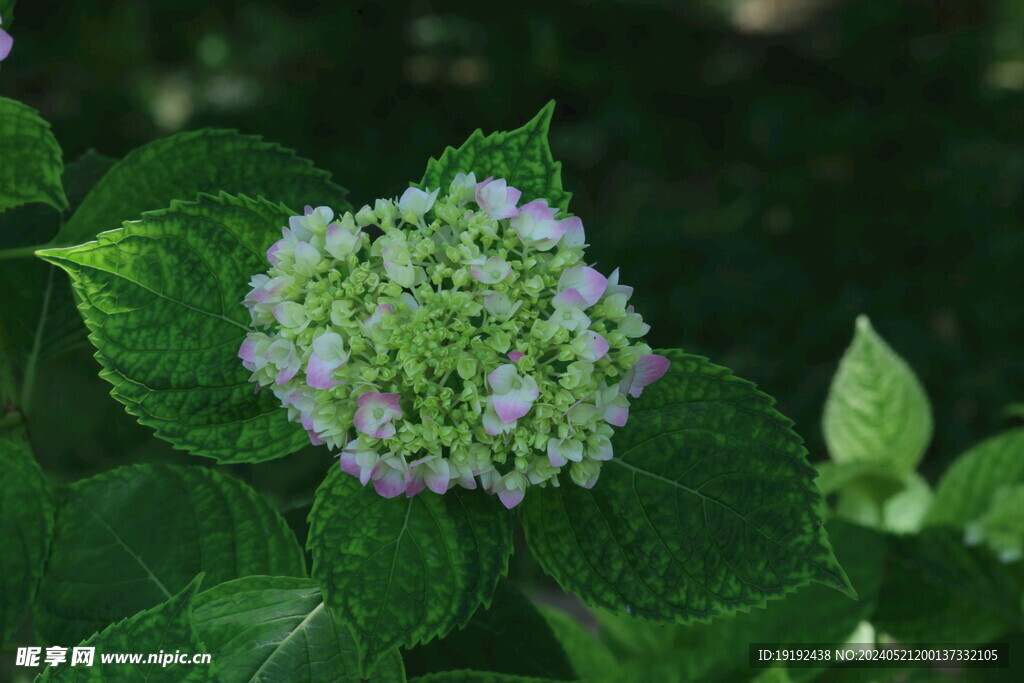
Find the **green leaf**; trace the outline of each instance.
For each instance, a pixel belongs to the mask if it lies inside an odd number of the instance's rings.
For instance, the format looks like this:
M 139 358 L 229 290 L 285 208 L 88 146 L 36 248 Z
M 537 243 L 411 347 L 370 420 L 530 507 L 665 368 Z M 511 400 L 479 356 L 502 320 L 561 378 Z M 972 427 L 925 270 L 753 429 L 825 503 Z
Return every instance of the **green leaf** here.
M 570 484 L 530 492 L 523 505 L 522 520 L 530 548 L 547 573 L 590 605 L 654 620 L 689 622 L 763 605 L 767 599 L 780 597 L 810 581 L 821 581 L 842 591 L 850 591 L 848 580 L 836 561 L 817 513 L 821 502 L 801 440 L 791 429 L 791 423 L 772 408 L 773 401 L 752 384 L 699 357 L 667 350 L 672 365 L 665 377 L 644 392 L 631 411 L 628 425 L 614 436 L 615 458 L 605 464 L 600 481 L 590 490 Z
M 886 464 L 905 471 L 913 470 L 921 460 L 931 439 L 933 425 L 930 405 L 924 390 L 911 368 L 874 330 L 865 315 L 857 318 L 854 339 L 838 365 L 824 409 L 823 429 L 830 456 L 837 462 L 872 462 Z
M 56 682 L 71 681 L 78 683 L 103 683 L 109 681 L 145 681 L 149 683 L 204 682 L 212 680 L 209 664 L 176 664 L 144 663 L 149 654 L 178 653 L 193 655 L 207 652 L 194 627 L 191 617 L 191 603 L 203 577 L 198 575 L 179 592 L 158 605 L 111 625 L 80 643 L 80 647 L 95 647 L 93 666 L 70 666 L 71 651 L 68 652 L 68 663 L 47 667 L 39 680 Z M 101 664 L 101 654 L 127 654 L 142 653 L 144 662 L 140 664 Z
M 159 465 L 135 465 L 120 468 L 73 484 L 61 491 L 54 542 L 36 605 L 37 624 L 49 643 L 75 642 L 110 623 L 173 596 L 199 572 L 204 572 L 210 585 L 253 574 L 305 576 L 304 554 L 283 519 L 260 495 L 239 480 L 206 468 Z
M 926 519 L 927 524 L 946 524 L 960 528 L 984 515 L 988 510 L 996 490 L 1001 487 L 1024 483 L 1024 428 L 1016 428 L 990 438 L 971 448 L 957 459 L 947 470 L 937 486 L 933 504 Z
M 962 532 L 951 527 L 928 527 L 918 535 L 892 538 L 888 564 L 883 573 L 884 581 L 873 622 L 878 629 L 906 642 L 947 642 L 980 643 L 989 642 L 1008 629 L 1024 630 L 1024 616 L 1021 611 L 1022 587 L 1008 567 L 1002 564 L 986 549 L 965 547 Z
M 41 257 L 67 270 L 81 299 L 80 308 L 104 369 L 101 375 L 113 385 L 112 395 L 143 423 L 176 447 L 224 462 L 263 461 L 293 453 L 309 442 L 304 430 L 287 419 L 287 413 L 270 391 L 256 392 L 236 354 L 249 328 L 249 317 L 242 303 L 250 276 L 266 270 L 265 249 L 276 239 L 288 210 L 269 202 L 221 194 L 218 198 L 205 196 L 195 203 L 174 202 L 169 209 L 149 213 L 82 246 L 40 251 Z
M 9 31 L 10 27 L 13 22 L 14 16 L 14 12 L 15 0 L 0 0 L 0 18 L 3 22 L 3 26 Z
M 35 110 L 17 101 L 0 97 L 0 212 L 28 203 L 37 202 L 48 204 L 59 211 L 68 207 L 61 181 L 61 174 L 63 167 L 61 149 L 51 131 L 49 124 L 41 118 Z
M 466 670 L 450 671 L 426 675 L 411 679 L 411 683 L 549 683 L 551 679 L 546 679 L 499 673 Z
M 329 206 L 337 211 L 350 209 L 345 191 L 330 180 L 330 174 L 315 168 L 310 161 L 296 156 L 294 152 L 254 136 L 243 135 L 231 130 L 201 130 L 176 134 L 150 143 L 131 152 L 107 173 L 88 195 L 54 240 L 57 245 L 75 244 L 95 239 L 97 235 L 145 212 L 167 206 L 174 200 L 194 200 L 199 194 L 224 192 L 237 195 L 262 196 L 298 211 L 307 204 Z
M 913 533 L 919 530 L 932 502 L 932 491 L 926 480 L 916 472 L 897 469 L 888 464 L 860 461 L 840 463 L 826 461 L 816 465 L 819 473 L 818 486 L 824 496 L 834 495 L 836 499 L 833 509 L 838 517 L 876 529 L 898 533 Z
M 497 585 L 490 608 L 477 610 L 473 617 L 464 628 L 452 632 L 445 637 L 409 650 L 404 657 L 408 674 L 412 676 L 462 669 L 541 677 L 556 680 L 576 680 L 576 675 L 547 622 L 526 596 L 505 580 Z
M 357 647 L 347 627 L 336 621 L 323 603 L 319 587 L 311 579 L 254 576 L 224 583 L 197 596 L 193 613 L 197 630 L 209 650 L 217 655 L 214 664 L 219 682 L 226 683 L 265 681 L 313 682 L 320 681 L 359 682 Z M 395 649 L 384 657 L 370 678 L 374 681 L 405 681 L 402 659 Z
M 512 549 L 510 517 L 490 497 L 454 490 L 442 496 L 427 492 L 409 499 L 385 499 L 334 467 L 318 490 L 310 518 L 308 546 L 313 555 L 313 574 L 323 589 L 326 603 L 353 628 L 364 671 L 395 646 L 411 647 L 444 635 L 457 626 L 465 626 L 480 605 L 489 603 L 499 578 L 505 574 Z
M 474 172 L 479 182 L 490 176 L 501 178 L 522 191 L 521 204 L 537 199 L 547 199 L 549 205 L 566 210 L 572 194 L 562 189 L 561 163 L 553 160 L 547 138 L 555 104 L 552 100 L 530 121 L 520 128 L 509 132 L 499 132 L 486 136 L 477 128 L 459 149 L 447 147 L 439 159 L 430 159 L 420 186 L 424 188 L 440 188 L 445 192 L 458 172 Z
M 564 612 L 550 607 L 540 606 L 539 609 L 568 657 L 574 670 L 578 673 L 580 680 L 590 683 L 607 680 L 607 675 L 618 666 L 615 657 L 601 641 L 579 622 Z
M 5 540 L 4 549 L 0 556 L 0 645 L 5 644 L 25 617 L 37 590 L 53 534 L 54 518 L 53 495 L 47 480 L 30 452 L 22 445 L 0 438 L 0 518 L 0 537 Z
M 857 601 L 821 585 L 805 586 L 782 600 L 769 602 L 764 608 L 703 624 L 685 626 L 644 623 L 634 618 L 598 612 L 605 638 L 614 651 L 628 653 L 623 669 L 649 667 L 653 671 L 673 671 L 677 679 L 692 680 L 753 679 L 757 671 L 748 668 L 748 645 L 757 642 L 845 642 L 854 632 L 860 622 L 869 620 L 876 606 L 887 549 L 887 539 L 881 534 L 860 526 L 842 522 L 832 522 L 829 526 L 837 557 L 846 569 L 860 596 Z M 802 669 L 793 674 L 802 679 L 815 669 Z

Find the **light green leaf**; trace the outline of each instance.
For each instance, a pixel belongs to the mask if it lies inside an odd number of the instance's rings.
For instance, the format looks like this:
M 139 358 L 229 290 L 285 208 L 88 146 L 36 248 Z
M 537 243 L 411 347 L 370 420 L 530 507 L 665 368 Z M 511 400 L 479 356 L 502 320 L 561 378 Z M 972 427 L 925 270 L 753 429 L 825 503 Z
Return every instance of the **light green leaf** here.
M 205 682 L 213 680 L 209 664 L 174 664 L 146 663 L 149 654 L 167 653 L 193 655 L 207 652 L 194 627 L 191 617 L 191 603 L 203 577 L 198 575 L 179 592 L 160 604 L 109 626 L 80 643 L 80 647 L 95 647 L 93 666 L 70 666 L 71 650 L 67 653 L 67 663 L 46 668 L 40 680 L 57 682 L 94 683 L 129 681 L 146 681 L 150 683 Z M 118 663 L 103 665 L 100 657 L 104 654 L 143 654 L 143 664 Z
M 1016 428 L 990 438 L 971 448 L 957 459 L 947 470 L 937 486 L 933 504 L 926 519 L 927 524 L 946 524 L 960 528 L 981 517 L 987 512 L 997 488 L 1024 483 L 1024 428 Z
M 233 579 L 254 574 L 305 576 L 305 561 L 300 547 L 284 520 L 260 495 L 239 480 L 206 468 L 159 465 L 135 465 L 121 468 L 72 484 L 61 491 L 55 537 L 36 605 L 37 625 L 49 643 L 75 642 L 106 625 L 171 597 L 200 572 L 206 572 L 206 583 L 212 586 Z
M 560 610 L 540 605 L 540 610 L 582 681 L 589 683 L 608 680 L 608 674 L 618 666 L 615 657 L 602 642 L 577 620 Z
M 312 579 L 253 576 L 225 583 L 197 595 L 193 612 L 197 630 L 208 649 L 217 655 L 214 664 L 220 683 L 234 683 L 264 681 L 285 681 L 292 683 L 328 681 L 359 682 L 357 647 L 348 629 L 334 619 L 322 601 L 320 589 Z M 389 682 L 406 681 L 401 657 L 395 649 L 383 658 L 370 677 L 373 681 Z
M 0 645 L 5 644 L 26 616 L 37 589 L 53 534 L 54 516 L 53 498 L 49 483 L 30 452 L 21 445 L 0 437 L 0 537 L 5 540 L 4 549 L 0 556 Z
M 930 405 L 924 390 L 911 368 L 875 331 L 865 315 L 857 318 L 853 342 L 844 354 L 833 380 L 824 410 L 823 431 L 830 455 L 837 462 L 872 462 L 885 464 L 907 471 L 913 470 L 921 460 L 931 439 L 933 425 Z
M 329 173 L 314 168 L 311 161 L 296 156 L 294 152 L 254 136 L 243 135 L 231 130 L 203 130 L 178 134 L 152 142 L 131 152 L 107 173 L 88 195 L 54 240 L 57 245 L 75 244 L 94 239 L 98 233 L 117 227 L 124 220 L 134 219 L 144 212 L 168 206 L 173 200 L 194 200 L 198 194 L 223 192 L 266 198 L 300 212 L 305 204 L 329 206 L 337 211 L 350 208 L 345 198 L 347 192 L 331 182 Z
M 520 204 L 537 199 L 548 199 L 548 204 L 566 210 L 572 194 L 562 189 L 561 174 L 561 162 L 554 162 L 547 140 L 548 132 L 555 105 L 553 101 L 547 104 L 533 119 L 520 128 L 509 132 L 499 132 L 486 136 L 478 129 L 472 133 L 465 143 L 457 149 L 448 146 L 439 159 L 430 159 L 420 186 L 424 188 L 440 188 L 445 192 L 458 172 L 474 172 L 479 182 L 490 176 L 503 179 L 523 192 Z
M 264 252 L 277 237 L 288 214 L 283 207 L 260 200 L 225 195 L 205 197 L 194 203 L 174 202 L 169 209 L 145 214 L 141 220 L 126 222 L 122 228 L 101 234 L 98 241 L 75 247 L 40 251 L 42 258 L 67 270 L 81 299 L 80 308 L 104 369 L 101 375 L 113 385 L 112 394 L 140 421 L 176 447 L 225 462 L 262 461 L 293 453 L 309 441 L 303 429 L 287 420 L 287 413 L 270 391 L 256 393 L 237 354 L 249 328 L 249 317 L 242 303 L 251 276 L 267 269 Z
M 385 499 L 334 467 L 320 487 L 311 513 L 308 545 L 313 555 L 313 575 L 324 590 L 325 602 L 352 627 L 359 648 L 364 671 L 395 646 L 411 647 L 448 633 L 453 627 L 466 625 L 479 605 L 489 603 L 499 578 L 505 574 L 512 549 L 510 518 L 492 497 L 455 490 L 441 496 L 427 492 L 409 499 Z
M 17 101 L 0 97 L 0 212 L 28 203 L 37 202 L 48 204 L 59 211 L 68 206 L 61 182 L 61 175 L 63 167 L 61 150 L 47 123 L 31 108 Z
M 944 642 L 979 643 L 990 642 L 1006 631 L 1024 629 L 1024 615 L 1021 610 L 1022 587 L 1009 568 L 1002 564 L 986 549 L 965 547 L 962 532 L 952 527 L 937 526 L 925 528 L 919 535 L 892 538 L 889 560 L 883 573 L 884 581 L 878 602 L 878 608 L 872 619 L 877 629 L 905 642 Z
M 932 502 L 933 493 L 926 480 L 916 472 L 899 469 L 887 464 L 864 461 L 857 461 L 841 463 L 827 461 L 816 464 L 819 474 L 817 482 L 823 496 L 835 495 L 834 511 L 838 517 L 876 529 L 898 533 L 913 533 L 919 530 Z
M 820 500 L 801 440 L 791 429 L 791 423 L 772 408 L 773 401 L 754 386 L 702 358 L 677 351 L 666 351 L 672 362 L 668 373 L 636 400 L 627 425 L 614 437 L 615 458 L 605 464 L 600 479 L 591 491 L 566 482 L 560 487 L 529 492 L 521 516 L 529 546 L 543 568 L 565 588 L 591 605 L 652 620 L 692 622 L 760 606 L 813 580 L 850 592 L 848 580 L 836 561 L 817 513 Z
M 501 581 L 495 591 L 492 603 L 487 609 L 479 608 L 466 626 L 450 633 L 446 636 L 407 651 L 404 656 L 407 671 L 410 676 L 464 669 L 527 676 L 536 676 L 556 680 L 577 680 L 574 671 L 547 622 L 530 600 L 507 581 Z

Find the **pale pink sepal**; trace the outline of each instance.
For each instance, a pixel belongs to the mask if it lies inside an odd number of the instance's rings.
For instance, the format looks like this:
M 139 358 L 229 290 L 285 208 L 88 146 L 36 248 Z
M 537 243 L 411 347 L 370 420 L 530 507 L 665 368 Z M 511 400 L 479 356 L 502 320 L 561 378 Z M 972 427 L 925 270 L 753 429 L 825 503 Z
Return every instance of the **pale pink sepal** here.
M 356 402 L 358 408 L 354 417 L 354 423 L 357 430 L 374 438 L 389 438 L 396 433 L 396 429 L 391 419 L 402 418 L 402 411 L 399 403 L 400 395 L 370 391 L 361 395 Z
M 670 362 L 668 358 L 657 354 L 645 354 L 640 356 L 637 362 L 623 381 L 622 391 L 634 398 L 641 397 L 644 388 L 661 378 L 669 370 Z
M 405 492 L 408 480 L 408 467 L 401 456 L 384 457 L 375 465 L 371 476 L 376 492 L 384 498 L 393 498 Z
M 521 358 L 525 356 L 525 352 L 514 350 L 508 353 L 508 358 L 516 364 Z
M 607 278 L 594 269 L 587 266 L 576 266 L 564 270 L 559 280 L 558 289 L 562 291 L 573 289 L 579 293 L 588 306 L 592 306 L 599 301 L 607 286 Z
M 498 492 L 499 501 L 508 509 L 512 509 L 521 503 L 525 496 L 525 491 L 521 489 L 514 490 L 506 490 Z
M 513 187 L 508 186 L 504 179 L 494 179 L 490 177 L 476 185 L 476 203 L 494 220 L 510 218 L 518 215 L 517 203 L 521 196 L 521 191 Z

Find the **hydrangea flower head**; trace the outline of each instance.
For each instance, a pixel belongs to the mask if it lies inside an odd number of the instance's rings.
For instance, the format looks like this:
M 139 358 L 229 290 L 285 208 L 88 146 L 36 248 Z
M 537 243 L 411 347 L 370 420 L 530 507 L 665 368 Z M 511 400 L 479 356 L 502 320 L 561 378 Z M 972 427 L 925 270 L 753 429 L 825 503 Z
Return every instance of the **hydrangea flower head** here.
M 633 289 L 620 283 L 617 269 L 607 277 L 584 260 L 585 234 L 579 217 L 565 217 L 542 199 L 520 205 L 521 192 L 499 177 L 478 182 L 473 174 L 459 174 L 445 193 L 409 187 L 398 200 L 381 200 L 354 213 L 335 214 L 327 207 L 309 207 L 282 229 L 282 237 L 267 250 L 269 271 L 253 276 L 245 301 L 253 326 L 238 354 L 255 383 L 270 388 L 315 444 L 339 450 L 340 468 L 386 497 L 445 492 L 454 486 L 485 489 L 510 509 L 522 501 L 529 486 L 559 485 L 563 470 L 576 485 L 593 487 L 604 462 L 614 457 L 610 436 L 627 421 L 630 402 L 667 371 L 669 361 L 641 341 L 649 328 L 628 303 Z

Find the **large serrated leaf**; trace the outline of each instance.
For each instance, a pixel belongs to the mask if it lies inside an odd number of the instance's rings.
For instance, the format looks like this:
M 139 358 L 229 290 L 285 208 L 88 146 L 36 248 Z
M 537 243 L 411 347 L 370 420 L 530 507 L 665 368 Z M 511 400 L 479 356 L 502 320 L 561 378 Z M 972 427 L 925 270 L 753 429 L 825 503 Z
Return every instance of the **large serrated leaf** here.
M 410 683 L 553 683 L 551 679 L 538 678 L 492 672 L 468 670 L 458 670 L 425 675 L 412 679 Z
M 305 576 L 305 560 L 297 541 L 279 514 L 257 493 L 241 481 L 206 468 L 159 465 L 137 465 L 124 467 L 75 483 L 61 491 L 56 530 L 49 561 L 36 604 L 37 626 L 50 643 L 76 642 L 99 628 L 171 597 L 199 572 L 205 572 L 208 586 L 253 574 Z
M 990 438 L 971 448 L 954 462 L 944 474 L 937 487 L 933 503 L 925 520 L 927 524 L 946 524 L 960 528 L 986 514 L 998 488 L 1024 483 L 1024 428 L 1017 428 Z
M 491 605 L 487 609 L 480 608 L 465 627 L 452 632 L 445 637 L 407 651 L 404 656 L 408 675 L 413 676 L 464 669 L 527 676 L 535 676 L 555 680 L 576 680 L 575 672 L 548 623 L 529 599 L 507 581 L 501 581 L 495 591 Z
M 113 384 L 112 395 L 142 422 L 176 447 L 225 462 L 262 461 L 293 453 L 309 441 L 303 430 L 290 421 L 271 392 L 256 393 L 236 354 L 249 328 L 249 317 L 242 303 L 250 276 L 266 269 L 264 254 L 289 216 L 287 210 L 268 201 L 222 195 L 190 203 L 176 202 L 168 209 L 145 214 L 141 220 L 126 222 L 122 228 L 101 234 L 99 240 L 76 247 L 40 251 L 41 257 L 67 270 L 81 299 L 80 308 L 104 369 L 101 375 Z
M 94 239 L 98 233 L 117 227 L 123 221 L 135 218 L 143 212 L 166 207 L 173 200 L 194 200 L 198 194 L 224 192 L 266 198 L 299 211 L 306 204 L 329 206 L 337 211 L 351 208 L 345 198 L 347 192 L 330 181 L 330 173 L 316 169 L 310 161 L 299 157 L 292 151 L 264 141 L 260 137 L 244 135 L 228 130 L 201 130 L 176 134 L 150 143 L 133 151 L 114 166 L 92 190 L 53 241 L 59 245 L 70 245 Z
M 667 351 L 672 362 L 668 373 L 637 400 L 626 425 L 614 438 L 615 458 L 604 465 L 600 479 L 591 491 L 571 484 L 529 492 L 521 515 L 529 546 L 545 570 L 565 588 L 591 605 L 652 620 L 687 622 L 728 614 L 764 604 L 814 580 L 844 591 L 852 590 L 833 554 L 819 516 L 820 497 L 813 483 L 814 471 L 807 463 L 801 439 L 791 430 L 791 423 L 772 407 L 773 401 L 752 384 L 705 360 L 679 351 Z
M 92 666 L 81 664 L 70 666 L 71 650 L 64 665 L 48 666 L 39 680 L 46 682 L 104 683 L 126 681 L 146 681 L 151 683 L 204 682 L 214 680 L 210 664 L 174 664 L 148 663 L 148 655 L 167 653 L 194 655 L 207 652 L 194 627 L 191 617 L 191 603 L 202 580 L 198 575 L 179 592 L 160 604 L 109 626 L 80 643 L 80 647 L 95 648 Z M 126 663 L 101 664 L 101 657 L 106 654 L 142 654 L 142 662 L 138 664 Z
M 913 470 L 920 461 L 931 439 L 933 426 L 930 406 L 924 390 L 911 368 L 873 329 L 867 317 L 859 316 L 853 341 L 844 354 L 834 378 L 824 410 L 823 429 L 830 455 L 837 462 L 874 462 L 905 471 Z
M 19 624 L 26 616 L 37 589 L 52 538 L 54 521 L 54 504 L 50 486 L 31 453 L 22 445 L 0 438 L 0 538 L 4 539 L 4 549 L 0 556 L 0 645 L 5 644 Z
M 409 499 L 385 499 L 335 467 L 318 490 L 310 518 L 309 547 L 313 555 L 313 575 L 324 590 L 325 600 L 352 628 L 359 647 L 364 670 L 373 666 L 380 656 L 396 646 L 411 647 L 448 633 L 453 627 L 465 625 L 480 605 L 489 603 L 499 578 L 505 573 L 512 549 L 510 517 L 491 497 L 455 490 L 441 496 L 428 492 Z
M 348 628 L 336 621 L 323 603 L 320 589 L 312 579 L 252 576 L 228 582 L 197 595 L 193 614 L 197 630 L 208 649 L 217 654 L 214 664 L 220 683 L 238 683 L 279 681 L 290 683 L 316 683 L 320 681 L 355 682 L 360 681 L 356 645 Z M 402 659 L 396 650 L 385 656 L 369 678 L 384 683 L 405 681 Z
M 572 194 L 562 189 L 561 174 L 561 162 L 554 162 L 548 143 L 547 136 L 555 105 L 553 101 L 547 104 L 533 119 L 520 128 L 507 132 L 499 132 L 485 136 L 480 129 L 475 130 L 460 148 L 447 147 L 439 159 L 430 159 L 420 186 L 428 188 L 440 188 L 445 191 L 458 172 L 474 172 L 479 181 L 489 176 L 506 179 L 509 184 L 523 191 L 521 202 L 525 203 L 537 199 L 547 199 L 549 204 L 563 209 L 567 207 Z
M 0 97 L 0 212 L 28 203 L 37 202 L 48 204 L 58 210 L 65 209 L 68 205 L 61 182 L 61 174 L 63 169 L 62 152 L 47 123 L 30 107 L 14 100 Z

